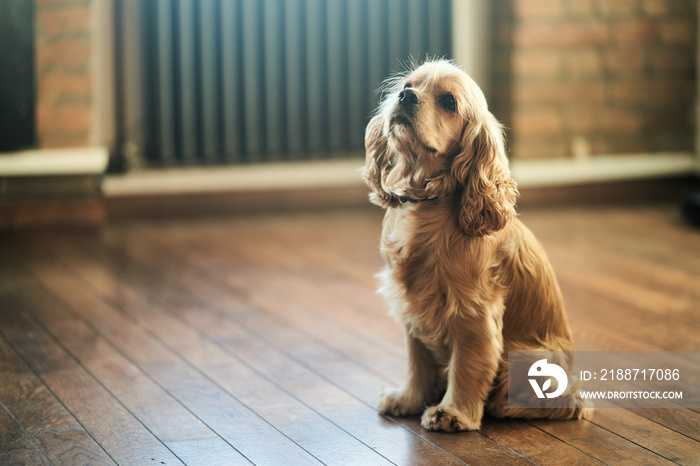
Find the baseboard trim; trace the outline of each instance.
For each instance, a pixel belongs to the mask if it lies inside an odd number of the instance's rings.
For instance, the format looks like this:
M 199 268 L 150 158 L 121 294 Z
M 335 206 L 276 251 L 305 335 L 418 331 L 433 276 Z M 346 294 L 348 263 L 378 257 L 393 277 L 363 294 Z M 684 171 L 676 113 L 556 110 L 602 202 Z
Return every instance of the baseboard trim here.
M 103 184 L 103 191 L 107 197 L 121 197 L 196 194 L 235 192 L 250 192 L 361 187 L 363 183 L 357 170 L 365 163 L 361 157 L 345 159 L 244 165 L 217 167 L 162 169 L 139 170 L 122 175 L 108 175 Z M 520 188 L 543 187 L 620 181 L 675 176 L 684 176 L 700 173 L 699 159 L 693 153 L 680 152 L 674 153 L 636 154 L 609 156 L 597 156 L 581 160 L 564 159 L 558 160 L 515 161 L 511 162 L 511 171 Z
M 299 190 L 358 187 L 365 186 L 358 171 L 365 159 L 355 157 L 346 159 L 224 166 L 187 168 L 153 169 L 140 170 L 121 175 L 108 175 L 103 184 L 103 191 L 108 198 L 122 197 L 172 195 L 235 192 L 251 192 Z
M 517 206 L 521 209 L 568 205 L 573 206 L 629 205 L 644 203 L 666 203 L 679 204 L 689 192 L 700 189 L 699 179 L 694 175 L 672 175 L 674 176 L 609 181 L 590 183 L 521 187 Z
M 568 185 L 577 185 L 593 183 L 626 181 L 639 179 L 691 175 L 700 173 L 700 160 L 693 153 L 685 152 L 666 153 L 611 155 L 594 156 L 580 160 L 570 159 L 553 160 L 513 161 L 510 168 L 513 177 L 521 188 L 533 188 Z
M 82 175 L 96 175 L 103 174 L 106 170 L 109 157 L 108 151 L 104 146 L 51 149 L 38 149 L 7 153 L 0 153 L 0 177 L 59 176 Z
M 327 208 L 368 205 L 367 190 L 358 172 L 364 162 L 360 157 L 328 161 L 300 162 L 189 169 L 154 170 L 107 177 L 103 184 L 104 198 L 38 202 L 12 202 L 0 204 L 0 229 L 40 225 L 72 224 L 95 225 L 106 219 L 119 220 L 133 218 L 231 214 L 309 208 Z M 512 168 L 521 192 L 519 207 L 558 204 L 676 201 L 682 198 L 682 193 L 697 185 L 697 159 L 690 153 L 668 154 L 645 154 L 611 157 L 597 157 L 582 161 L 563 160 L 551 161 L 513 162 Z M 102 174 L 107 162 L 106 151 L 87 148 L 49 151 L 31 151 L 21 163 L 10 160 L 20 154 L 0 157 L 0 177 L 81 174 Z M 68 156 L 50 159 L 49 154 Z
M 100 190 L 100 182 L 108 163 L 108 150 L 104 147 L 94 147 L 49 149 L 39 149 L 0 154 L 0 230 L 10 230 L 45 227 L 82 226 L 96 227 L 104 223 L 105 209 Z

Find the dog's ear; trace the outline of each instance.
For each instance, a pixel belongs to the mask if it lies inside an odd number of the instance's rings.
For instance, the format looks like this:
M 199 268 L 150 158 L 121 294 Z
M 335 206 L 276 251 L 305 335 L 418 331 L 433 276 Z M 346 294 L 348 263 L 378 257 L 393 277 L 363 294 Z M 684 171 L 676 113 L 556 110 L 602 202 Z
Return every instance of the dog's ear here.
M 384 119 L 380 114 L 371 119 L 366 129 L 365 136 L 365 145 L 366 157 L 365 164 L 360 170 L 364 180 L 368 186 L 372 191 L 370 195 L 370 201 L 379 206 L 386 208 L 391 206 L 396 202 L 392 195 L 384 188 L 382 181 L 385 177 L 385 173 L 391 168 L 390 163 L 387 145 L 387 139 L 383 133 Z
M 458 184 L 463 187 L 458 214 L 459 225 L 467 235 L 479 237 L 491 234 L 505 227 L 515 216 L 515 204 L 518 193 L 515 182 L 511 178 L 508 167 L 508 161 L 505 154 L 503 130 L 501 125 L 490 112 L 486 111 L 483 117 L 473 118 L 468 122 L 463 134 L 461 151 L 455 158 L 452 165 L 452 175 Z

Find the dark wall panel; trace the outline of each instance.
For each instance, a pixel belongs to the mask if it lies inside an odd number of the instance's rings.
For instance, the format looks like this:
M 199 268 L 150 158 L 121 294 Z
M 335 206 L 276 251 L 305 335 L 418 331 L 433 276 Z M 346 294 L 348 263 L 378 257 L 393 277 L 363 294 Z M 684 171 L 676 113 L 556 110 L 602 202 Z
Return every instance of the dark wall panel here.
M 11 151 L 32 146 L 35 142 L 35 103 L 36 99 L 34 73 L 34 9 L 32 0 L 0 0 L 0 151 Z

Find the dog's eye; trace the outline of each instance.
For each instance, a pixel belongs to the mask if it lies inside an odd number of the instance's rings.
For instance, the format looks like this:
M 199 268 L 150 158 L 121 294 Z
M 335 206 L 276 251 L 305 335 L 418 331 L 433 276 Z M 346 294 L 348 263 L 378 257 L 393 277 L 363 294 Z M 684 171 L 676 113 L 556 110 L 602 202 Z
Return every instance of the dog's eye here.
M 404 87 L 404 89 L 411 88 L 413 87 L 411 83 L 409 82 L 410 83 L 406 83 Z
M 452 113 L 456 112 L 457 106 L 455 98 L 452 94 L 444 94 L 438 97 L 438 101 L 439 105 L 446 111 Z

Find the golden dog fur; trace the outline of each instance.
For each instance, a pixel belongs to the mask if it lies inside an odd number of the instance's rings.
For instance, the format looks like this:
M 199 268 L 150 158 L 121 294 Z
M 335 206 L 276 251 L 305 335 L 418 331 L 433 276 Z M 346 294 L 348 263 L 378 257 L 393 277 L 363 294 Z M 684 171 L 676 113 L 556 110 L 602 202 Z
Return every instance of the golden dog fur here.
M 560 290 L 544 251 L 532 233 L 515 216 L 517 188 L 509 173 L 501 125 L 488 110 L 484 94 L 470 78 L 449 61 L 430 61 L 387 82 L 386 96 L 365 132 L 366 163 L 362 170 L 373 203 L 386 208 L 380 249 L 385 261 L 380 292 L 386 297 L 392 312 L 405 327 L 409 364 L 404 387 L 381 394 L 379 411 L 396 416 L 422 413 L 422 424 L 425 429 L 446 431 L 479 429 L 485 407 L 495 417 L 577 419 L 590 412 L 570 389 L 564 396 L 570 396 L 573 408 L 508 409 L 508 384 L 507 350 L 572 351 L 573 345 Z M 571 361 L 559 360 L 565 368 Z

